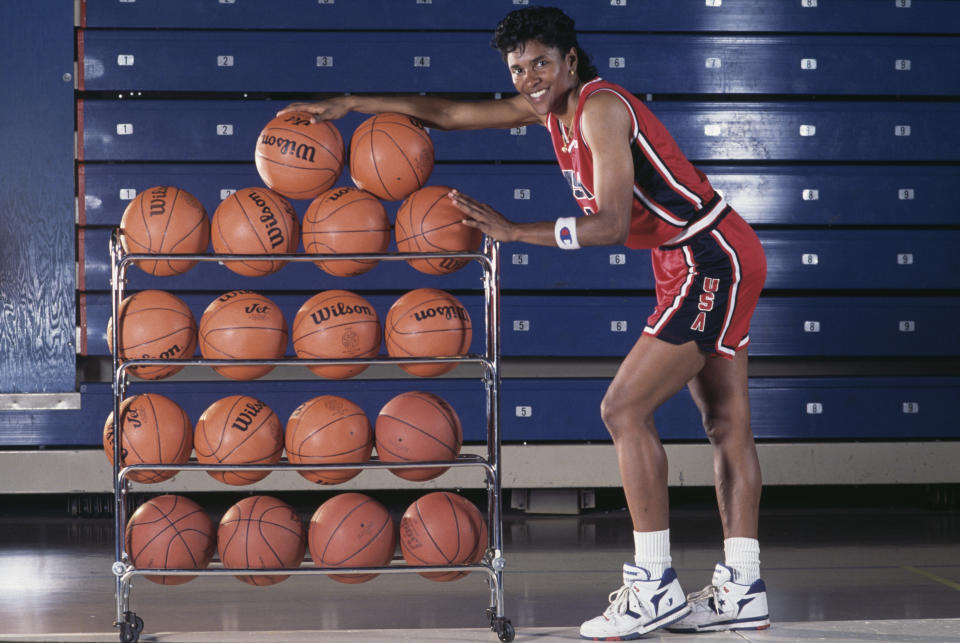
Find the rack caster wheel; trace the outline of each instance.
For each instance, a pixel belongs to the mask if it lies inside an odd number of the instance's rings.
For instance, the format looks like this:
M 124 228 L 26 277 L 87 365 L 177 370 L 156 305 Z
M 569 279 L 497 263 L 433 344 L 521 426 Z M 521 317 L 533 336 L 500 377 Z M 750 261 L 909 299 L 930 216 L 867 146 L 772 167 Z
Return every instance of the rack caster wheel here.
M 492 607 L 488 607 L 485 612 L 485 614 L 488 620 L 490 629 L 492 630 L 495 629 L 496 615 L 496 610 Z
M 120 639 L 121 643 L 137 643 L 144 626 L 144 622 L 139 616 L 132 612 L 124 612 L 124 619 L 120 624 Z
M 493 617 L 492 629 L 497 633 L 499 640 L 505 643 L 509 643 L 515 639 L 515 631 L 509 619 L 502 617 Z

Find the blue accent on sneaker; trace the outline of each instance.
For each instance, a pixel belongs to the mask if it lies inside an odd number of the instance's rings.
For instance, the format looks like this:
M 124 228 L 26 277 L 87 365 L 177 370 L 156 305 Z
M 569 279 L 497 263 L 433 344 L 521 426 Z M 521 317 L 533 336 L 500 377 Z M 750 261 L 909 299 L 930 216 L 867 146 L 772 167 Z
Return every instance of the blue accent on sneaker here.
M 658 590 L 667 586 L 677 579 L 677 575 L 674 568 L 670 567 L 665 569 L 663 576 L 661 577 L 661 581 Z

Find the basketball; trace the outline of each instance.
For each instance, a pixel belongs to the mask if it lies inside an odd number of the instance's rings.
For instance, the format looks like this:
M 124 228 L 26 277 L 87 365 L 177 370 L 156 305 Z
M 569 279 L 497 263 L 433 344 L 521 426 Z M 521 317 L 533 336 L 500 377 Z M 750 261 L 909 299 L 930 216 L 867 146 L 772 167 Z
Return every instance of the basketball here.
M 309 254 L 358 254 L 387 252 L 391 233 L 391 226 L 386 212 L 381 202 L 368 192 L 345 186 L 326 191 L 313 200 L 305 212 L 302 235 L 305 252 Z M 318 267 L 329 274 L 342 277 L 355 276 L 367 272 L 377 264 L 377 260 L 330 260 L 314 262 Z
M 451 188 L 442 186 L 430 186 L 414 191 L 401 205 L 397 213 L 395 224 L 395 235 L 398 252 L 476 252 L 480 247 L 482 236 L 480 230 L 461 224 L 464 215 L 447 196 Z M 408 264 L 418 271 L 429 274 L 447 274 L 460 269 L 468 263 L 469 259 L 441 258 L 409 259 Z
M 306 550 L 306 534 L 299 516 L 290 505 L 272 496 L 258 495 L 244 498 L 229 508 L 221 519 L 217 532 L 217 544 L 220 560 L 225 568 L 271 569 L 276 568 L 295 568 L 300 566 Z M 272 585 L 287 579 L 290 575 L 239 575 L 235 577 L 248 584 L 260 586 Z
M 279 359 L 285 355 L 288 341 L 288 328 L 281 309 L 269 298 L 249 290 L 237 290 L 226 293 L 215 300 L 207 307 L 201 318 L 198 335 L 201 354 L 206 359 Z M 215 370 L 223 376 L 237 380 L 250 380 L 260 377 L 274 369 L 273 365 L 251 366 L 214 366 Z
M 434 161 L 434 149 L 432 141 L 424 126 L 417 120 L 405 115 L 393 113 L 383 113 L 372 116 L 360 124 L 353 133 L 350 143 L 350 175 L 356 186 L 373 194 L 381 199 L 393 201 L 402 200 L 424 185 L 432 172 Z
M 381 341 L 381 327 L 378 315 L 369 302 L 360 296 L 346 290 L 329 290 L 314 295 L 303 304 L 295 316 L 292 333 L 294 350 L 300 359 L 343 359 L 375 357 L 379 352 Z M 365 370 L 369 364 L 345 364 L 341 365 L 315 365 L 307 367 L 315 374 L 332 379 L 343 379 L 351 377 Z
M 127 523 L 125 534 L 125 548 L 134 566 L 140 569 L 205 569 L 212 560 L 216 547 L 216 528 L 210 517 L 196 502 L 180 495 L 163 495 L 150 499 L 136 510 Z M 196 575 L 146 575 L 147 580 L 166 585 L 179 585 L 194 579 Z
M 483 552 L 478 553 L 484 530 L 482 516 L 477 520 L 478 510 L 469 502 L 453 493 L 440 491 L 426 494 L 410 505 L 403 515 L 400 524 L 400 543 L 402 555 L 408 565 L 458 565 L 478 563 Z M 469 572 L 463 571 L 424 572 L 419 575 L 434 581 L 452 581 L 466 576 Z
M 197 424 L 194 436 L 194 443 L 198 464 L 252 464 L 271 465 L 279 462 L 282 454 L 284 441 L 282 424 L 271 408 L 261 401 L 249 396 L 235 395 L 217 400 L 202 413 Z M 224 483 L 237 486 L 250 484 L 265 478 L 271 471 L 254 471 L 234 470 L 230 471 L 207 471 L 210 476 Z
M 214 213 L 211 226 L 212 249 L 218 254 L 295 254 L 300 241 L 299 222 L 294 208 L 284 197 L 266 188 L 252 187 L 238 190 L 222 201 Z M 222 262 L 228 269 L 243 276 L 256 277 L 275 273 L 284 266 L 285 262 L 280 260 L 248 261 L 231 260 Z
M 130 254 L 198 254 L 206 252 L 210 239 L 210 222 L 204 207 L 196 197 L 181 189 L 169 186 L 157 186 L 141 192 L 131 200 L 122 214 L 120 226 L 120 240 L 123 250 Z M 197 264 L 195 260 L 164 260 L 138 261 L 134 264 L 146 272 L 158 276 L 171 276 L 185 272 Z
M 412 391 L 399 394 L 384 405 L 377 417 L 375 427 L 375 439 L 377 454 L 381 461 L 394 462 L 404 462 L 454 460 L 460 453 L 463 438 L 460 420 L 454 409 L 443 398 L 428 392 Z M 449 467 L 389 469 L 392 473 L 407 480 L 422 481 L 433 479 L 444 473 Z
M 489 534 L 487 524 L 483 514 L 477 506 L 467 499 L 457 493 L 452 493 L 453 501 L 461 506 L 462 511 L 468 518 L 473 525 L 478 536 L 476 547 L 467 559 L 467 563 L 472 564 L 479 563 L 483 558 L 486 552 L 488 546 Z
M 373 446 L 373 432 L 369 421 L 363 410 L 350 400 L 335 395 L 322 395 L 303 403 L 294 410 L 287 423 L 285 435 L 285 444 L 288 460 L 291 464 L 332 464 L 346 462 L 367 462 L 370 458 Z M 318 484 L 338 484 L 351 479 L 360 473 L 360 469 L 299 471 L 304 478 Z
M 311 518 L 309 529 L 309 548 L 313 562 L 319 567 L 362 567 L 385 566 L 392 560 L 396 546 L 395 524 L 388 511 L 379 501 L 360 493 L 341 493 L 323 502 Z M 329 577 L 340 582 L 352 584 L 365 582 L 374 578 L 379 574 L 333 574 Z
M 431 288 L 421 288 L 404 293 L 389 309 L 385 323 L 385 341 L 388 354 L 394 358 L 421 357 L 462 356 L 467 354 L 472 338 L 472 329 L 469 314 L 455 297 L 444 291 Z M 457 362 L 430 364 L 399 364 L 400 368 L 414 375 L 425 377 L 440 375 L 456 368 Z
M 188 359 L 193 356 L 197 342 L 197 325 L 192 312 L 182 300 L 169 292 L 158 290 L 145 290 L 127 297 L 121 302 L 118 313 L 119 325 L 119 343 L 118 354 L 121 361 L 129 359 Z M 155 380 L 168 377 L 182 370 L 182 365 L 136 366 L 127 369 L 132 374 L 143 379 Z M 113 329 L 112 318 L 108 321 L 107 332 L 108 348 L 113 351 Z
M 332 123 L 325 121 L 310 123 L 311 114 L 303 112 L 289 112 L 274 118 L 266 125 L 259 135 L 255 149 L 255 165 L 262 180 L 271 189 L 289 198 L 296 199 L 312 199 L 335 183 L 343 168 L 345 152 L 341 134 Z
M 193 449 L 193 427 L 186 413 L 178 404 L 168 397 L 153 393 L 146 393 L 123 399 L 120 408 L 122 434 L 120 467 L 137 464 L 183 464 L 187 462 Z M 127 479 L 137 482 L 150 484 L 173 478 L 177 472 L 166 470 L 160 471 L 140 470 L 127 473 Z M 114 463 L 114 417 L 111 411 L 105 424 L 103 434 L 103 444 L 106 455 L 110 463 Z

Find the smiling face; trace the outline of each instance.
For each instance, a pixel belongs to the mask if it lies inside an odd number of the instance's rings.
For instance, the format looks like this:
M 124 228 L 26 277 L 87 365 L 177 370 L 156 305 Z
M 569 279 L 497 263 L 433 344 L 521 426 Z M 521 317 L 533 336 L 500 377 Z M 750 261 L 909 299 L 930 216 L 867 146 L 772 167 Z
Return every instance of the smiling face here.
M 580 83 L 576 72 L 577 55 L 575 49 L 565 52 L 535 40 L 529 40 L 507 55 L 506 62 L 515 87 L 519 93 L 525 97 L 537 114 L 543 116 L 551 112 L 563 118 L 568 112 L 575 111 L 576 103 L 576 89 Z

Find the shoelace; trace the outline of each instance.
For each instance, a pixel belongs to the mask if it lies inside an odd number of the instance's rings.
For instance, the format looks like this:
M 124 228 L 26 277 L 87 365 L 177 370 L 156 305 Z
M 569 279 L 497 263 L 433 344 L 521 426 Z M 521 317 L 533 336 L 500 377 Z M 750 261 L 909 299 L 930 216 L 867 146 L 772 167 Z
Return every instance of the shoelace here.
M 629 607 L 630 584 L 624 584 L 624 585 L 610 593 L 608 597 L 610 604 L 606 611 L 615 613 L 619 615 L 623 615 Z M 646 617 L 650 617 L 648 611 L 644 605 L 638 602 L 639 611 Z
M 719 588 L 711 584 L 698 591 L 688 594 L 687 601 L 694 606 L 699 605 L 703 605 L 715 613 L 720 614 L 718 595 Z M 713 599 L 712 602 L 713 607 L 710 609 L 710 599 Z

